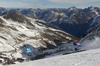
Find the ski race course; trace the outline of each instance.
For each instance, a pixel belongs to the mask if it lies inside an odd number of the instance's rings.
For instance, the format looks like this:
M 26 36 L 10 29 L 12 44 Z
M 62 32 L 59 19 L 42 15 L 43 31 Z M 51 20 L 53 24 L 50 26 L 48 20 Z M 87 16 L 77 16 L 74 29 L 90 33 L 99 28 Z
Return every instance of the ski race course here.
M 76 53 L 65 55 L 60 55 L 55 57 L 43 59 L 29 62 L 19 64 L 13 65 L 10 66 L 67 66 L 65 65 L 70 66 L 99 66 L 100 64 L 100 58 L 99 60 L 100 53 L 100 49 L 94 49 L 92 50 L 85 51 L 77 53 Z
M 51 57 L 50 57 L 43 59 L 32 61 L 30 62 L 20 63 L 13 65 L 9 65 L 12 66 L 100 66 L 100 58 L 99 60 L 100 54 L 100 49 L 99 44 L 100 40 L 99 42 L 100 39 L 98 38 L 95 39 L 97 40 L 90 42 L 90 44 L 84 49 L 87 49 L 87 51 L 85 51 L 69 54 L 63 55 L 63 53 L 59 55 Z M 85 43 L 84 48 L 86 45 Z

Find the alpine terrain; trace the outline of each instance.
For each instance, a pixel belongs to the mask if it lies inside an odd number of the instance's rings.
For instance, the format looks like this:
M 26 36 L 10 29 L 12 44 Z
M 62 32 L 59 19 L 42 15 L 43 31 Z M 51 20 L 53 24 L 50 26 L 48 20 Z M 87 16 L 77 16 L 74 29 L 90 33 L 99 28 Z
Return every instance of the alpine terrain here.
M 36 56 L 38 55 L 42 55 L 43 51 L 48 49 L 52 49 L 56 48 L 62 44 L 67 42 L 73 39 L 77 40 L 78 38 L 74 36 L 73 36 L 70 34 L 63 31 L 59 28 L 42 20 L 41 20 L 34 18 L 35 19 L 28 17 L 27 17 L 21 14 L 22 13 L 18 13 L 6 12 L 8 13 L 2 16 L 0 16 L 0 57 L 1 57 L 0 59 L 4 59 L 5 63 L 3 64 L 9 63 L 7 64 L 12 63 L 13 63 L 11 59 L 24 58 L 22 59 L 27 58 L 26 55 L 26 49 L 27 47 L 25 46 L 31 46 L 32 48 L 32 52 L 34 53 L 35 59 L 39 59 L 40 58 Z M 57 51 L 56 49 L 55 52 Z M 6 60 L 8 61 L 5 61 Z
M 82 46 L 82 49 L 85 49 L 86 51 L 72 53 L 64 55 L 61 54 L 68 52 L 66 51 L 60 53 L 56 53 L 55 56 L 56 57 L 49 58 L 51 57 L 48 58 L 36 61 L 34 61 L 26 63 L 19 64 L 15 65 L 10 65 L 12 66 L 16 66 L 21 65 L 22 66 L 26 65 L 35 66 L 33 65 L 40 66 L 40 65 L 47 66 L 67 66 L 65 65 L 72 66 L 99 66 L 100 65 L 99 61 L 100 63 L 99 55 L 100 57 L 100 25 L 99 20 L 100 22 L 100 17 L 99 16 L 94 18 L 96 19 L 94 20 L 95 19 L 91 20 L 93 25 L 94 22 L 94 24 L 98 24 L 97 25 L 89 29 L 84 35 L 78 42 L 80 42 Z M 66 43 L 71 45 L 73 44 L 71 43 Z
M 55 8 L 41 9 L 31 9 L 33 8 L 29 9 L 11 9 L 10 11 L 12 12 L 19 13 L 19 12 L 29 17 L 33 17 L 31 18 L 37 17 L 37 18 L 53 24 L 59 27 L 63 30 L 75 36 L 79 37 L 83 36 L 84 33 L 90 28 L 96 25 L 92 24 L 91 26 L 91 20 L 95 18 L 95 17 L 100 15 L 100 8 L 98 7 L 93 7 L 93 6 L 86 8 L 83 9 L 77 8 L 73 6 L 74 7 L 66 8 Z
M 11 8 L 13 9 L 0 8 L 0 64 L 2 65 L 21 66 L 45 66 L 67 66 L 94 66 L 94 65 L 98 66 L 100 65 L 100 61 L 98 58 L 100 55 L 100 12 L 100 8 L 98 7 L 91 7 L 93 6 L 86 8 L 83 9 L 74 7 L 66 8 L 58 8 L 34 9 L 30 8 L 26 9 L 17 9 Z

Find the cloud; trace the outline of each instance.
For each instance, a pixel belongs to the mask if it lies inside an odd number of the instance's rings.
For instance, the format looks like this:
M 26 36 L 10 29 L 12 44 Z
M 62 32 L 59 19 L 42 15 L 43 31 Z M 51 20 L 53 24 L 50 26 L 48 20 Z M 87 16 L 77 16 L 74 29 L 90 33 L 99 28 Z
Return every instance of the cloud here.
M 48 1 L 57 3 L 70 4 L 79 4 L 91 2 L 100 1 L 100 0 L 48 0 Z
M 21 8 L 31 8 L 36 7 L 35 4 L 26 3 L 18 2 L 16 6 L 15 4 L 15 8 L 18 8 L 16 7 Z
M 0 7 L 5 7 L 5 8 L 67 8 L 71 6 L 74 6 L 79 8 L 85 8 L 90 6 L 100 6 L 100 2 L 96 2 L 96 3 L 93 2 L 93 3 L 86 3 L 86 4 L 81 4 L 79 3 L 79 4 L 75 4 L 75 1 L 74 4 L 56 4 L 60 2 L 60 3 L 70 3 L 72 0 L 71 1 L 70 0 L 66 0 L 64 1 L 64 0 L 49 0 L 49 1 L 52 1 L 52 2 L 48 2 L 48 1 L 44 0 L 42 2 L 40 0 L 24 0 L 22 1 L 22 0 L 19 1 L 15 1 L 15 0 L 10 0 L 9 1 L 7 0 L 7 1 L 3 0 L 2 1 L 0 0 Z M 91 1 L 96 1 L 96 0 L 91 0 Z M 57 3 L 52 3 L 52 2 L 57 2 Z M 76 1 L 80 2 L 80 0 L 79 1 L 77 0 Z M 86 0 L 85 1 L 83 0 L 84 2 L 86 2 Z M 90 1 L 90 0 L 87 0 Z M 24 2 L 24 1 L 26 1 Z M 61 1 L 61 2 L 60 2 Z
M 37 0 L 21 0 L 24 1 L 39 1 Z
M 98 7 L 100 6 L 100 2 L 92 2 L 92 3 L 80 4 L 76 5 L 76 7 L 81 8 L 86 8 L 91 6 Z
M 36 4 L 25 3 L 21 2 L 0 2 L 0 7 L 11 8 L 32 8 L 36 7 Z
M 46 6 L 48 5 L 44 6 L 46 5 L 39 3 L 30 3 L 18 2 L 0 2 L 0 7 L 9 8 L 47 8 L 52 6 Z

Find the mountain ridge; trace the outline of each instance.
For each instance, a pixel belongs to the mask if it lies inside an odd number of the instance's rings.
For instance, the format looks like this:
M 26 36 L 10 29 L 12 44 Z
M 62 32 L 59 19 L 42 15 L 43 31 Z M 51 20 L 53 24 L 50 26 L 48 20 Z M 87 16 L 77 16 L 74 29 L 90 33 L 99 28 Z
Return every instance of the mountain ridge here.
M 90 28 L 94 26 L 95 25 L 90 25 L 91 23 L 91 19 L 95 18 L 95 17 L 100 15 L 100 8 L 98 7 L 91 7 L 93 6 L 86 8 L 82 9 L 74 7 L 66 8 L 56 8 L 42 9 L 12 9 L 8 11 L 14 12 L 17 13 L 15 12 L 19 13 L 19 12 L 27 16 L 34 18 L 40 19 L 55 25 L 59 27 L 66 32 L 67 32 L 75 36 L 80 37 Z M 80 27 L 82 28 L 79 28 Z

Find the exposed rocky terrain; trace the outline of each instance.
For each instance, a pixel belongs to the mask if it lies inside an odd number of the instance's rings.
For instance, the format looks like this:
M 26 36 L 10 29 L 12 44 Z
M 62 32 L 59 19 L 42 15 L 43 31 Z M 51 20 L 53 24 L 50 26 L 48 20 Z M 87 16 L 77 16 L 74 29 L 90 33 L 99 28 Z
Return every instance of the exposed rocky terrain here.
M 75 7 L 65 8 L 55 8 L 41 9 L 12 9 L 9 11 L 14 12 L 21 13 L 29 17 L 40 19 L 53 24 L 59 27 L 63 30 L 75 36 L 80 37 L 90 28 L 94 26 L 95 25 L 89 25 L 91 24 L 91 20 L 96 17 L 100 15 L 100 8 L 98 7 L 92 7 L 92 6 L 84 9 L 80 9 Z

